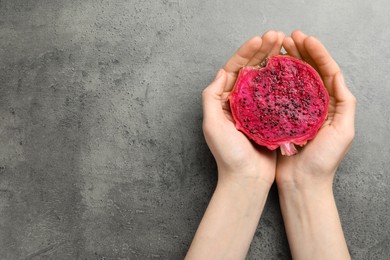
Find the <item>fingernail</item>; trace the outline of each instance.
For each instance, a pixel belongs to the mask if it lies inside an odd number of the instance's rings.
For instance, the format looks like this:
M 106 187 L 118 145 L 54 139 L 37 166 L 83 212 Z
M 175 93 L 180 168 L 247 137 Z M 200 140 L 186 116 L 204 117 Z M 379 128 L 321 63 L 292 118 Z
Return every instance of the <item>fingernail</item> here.
M 220 69 L 216 76 L 214 80 L 215 81 L 220 78 L 223 74 L 223 69 Z

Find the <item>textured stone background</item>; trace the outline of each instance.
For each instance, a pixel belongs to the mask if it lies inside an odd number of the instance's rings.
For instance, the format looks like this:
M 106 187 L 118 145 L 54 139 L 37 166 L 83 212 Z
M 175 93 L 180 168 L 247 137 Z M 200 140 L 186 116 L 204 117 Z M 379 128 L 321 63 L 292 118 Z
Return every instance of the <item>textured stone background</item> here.
M 0 0 L 0 259 L 180 259 L 184 256 L 211 195 L 216 182 L 214 161 L 203 139 L 201 127 L 202 114 L 200 93 L 227 59 L 247 38 L 270 29 L 282 30 L 287 34 L 298 28 L 321 39 L 345 72 L 349 86 L 358 99 L 357 130 L 354 146 L 340 167 L 335 183 L 335 192 L 349 248 L 354 259 L 390 259 L 390 170 L 389 43 L 390 5 L 388 1 L 317 1 L 313 0 L 277 1 L 200 1 L 160 0 L 156 1 L 96 0 Z M 275 187 L 271 192 L 247 259 L 291 259 L 278 204 Z

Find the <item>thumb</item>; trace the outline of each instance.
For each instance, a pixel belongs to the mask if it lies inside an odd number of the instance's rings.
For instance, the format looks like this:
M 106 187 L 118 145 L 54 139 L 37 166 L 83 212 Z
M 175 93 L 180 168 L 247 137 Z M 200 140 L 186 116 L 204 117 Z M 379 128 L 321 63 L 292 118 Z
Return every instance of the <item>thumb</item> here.
M 332 124 L 338 127 L 344 128 L 347 127 L 354 127 L 354 119 L 356 107 L 356 99 L 353 95 L 348 88 L 346 84 L 343 76 L 341 72 L 338 72 L 335 77 L 333 82 L 334 90 L 334 96 L 336 101 L 335 114 L 333 119 Z
M 227 76 L 225 70 L 220 69 L 214 80 L 208 87 L 203 90 L 202 95 L 204 120 L 214 120 L 219 118 L 223 115 L 223 111 L 221 103 L 222 97 L 223 92 L 227 82 Z

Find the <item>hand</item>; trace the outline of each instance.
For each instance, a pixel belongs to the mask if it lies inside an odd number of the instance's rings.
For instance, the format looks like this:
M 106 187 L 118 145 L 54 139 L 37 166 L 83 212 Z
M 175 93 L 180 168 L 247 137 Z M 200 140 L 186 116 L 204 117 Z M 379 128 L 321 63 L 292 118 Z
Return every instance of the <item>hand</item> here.
M 316 38 L 307 36 L 299 31 L 295 31 L 291 36 L 284 39 L 283 45 L 289 55 L 304 60 L 313 66 L 319 73 L 322 78 L 330 96 L 330 101 L 328 111 L 328 117 L 321 128 L 314 140 L 308 142 L 298 154 L 290 157 L 283 156 L 279 156 L 277 166 L 276 179 L 278 186 L 289 185 L 312 185 L 319 184 L 332 185 L 334 175 L 339 164 L 349 149 L 354 137 L 354 119 L 356 100 L 347 87 L 339 67 L 329 54 L 323 45 Z
M 268 56 L 279 54 L 284 37 L 283 33 L 270 31 L 260 37 L 255 37 L 246 42 L 221 69 L 215 79 L 203 92 L 203 105 L 204 115 L 203 128 L 207 143 L 217 162 L 218 168 L 218 184 L 200 224 L 190 248 L 185 259 L 245 259 L 248 250 L 266 201 L 267 196 L 275 177 L 276 153 L 272 152 L 253 144 L 247 137 L 236 129 L 227 101 L 228 96 L 232 89 L 240 69 L 245 66 L 258 64 Z
M 349 149 L 354 136 L 354 117 L 356 100 L 347 87 L 339 67 L 319 41 L 313 37 L 309 37 L 297 30 L 292 36 L 284 39 L 283 45 L 289 55 L 305 60 L 309 63 L 319 72 L 330 96 L 330 100 L 327 119 L 322 126 L 316 137 L 305 146 L 296 155 L 289 157 L 278 155 L 276 175 L 280 204 L 291 252 L 294 259 L 350 259 L 349 253 L 342 229 L 332 189 L 333 180 L 337 167 Z
M 236 80 L 240 69 L 245 66 L 252 66 L 260 64 L 266 57 L 276 55 L 280 52 L 284 36 L 282 32 L 269 31 L 261 37 L 253 37 L 241 46 L 238 50 L 223 67 L 219 72 L 215 79 L 203 92 L 203 107 L 204 115 L 203 128 L 206 141 L 217 162 L 219 175 L 219 180 L 226 177 L 251 178 L 260 179 L 265 181 L 271 185 L 274 181 L 275 175 L 276 153 L 258 146 L 253 143 L 242 133 L 236 129 L 227 100 Z

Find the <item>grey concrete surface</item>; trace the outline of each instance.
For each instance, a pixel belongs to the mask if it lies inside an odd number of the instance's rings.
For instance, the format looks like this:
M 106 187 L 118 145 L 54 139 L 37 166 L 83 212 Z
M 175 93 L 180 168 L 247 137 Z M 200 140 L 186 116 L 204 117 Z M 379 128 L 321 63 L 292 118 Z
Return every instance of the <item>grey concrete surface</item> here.
M 353 259 L 390 259 L 390 130 L 389 81 L 390 2 L 386 1 L 316 1 L 312 0 L 276 1 L 200 1 L 160 0 L 156 1 L 60 0 L 0 0 L 0 259 L 181 259 L 185 254 L 215 186 L 215 163 L 204 141 L 201 128 L 202 115 L 200 93 L 227 59 L 247 38 L 270 29 L 283 30 L 287 35 L 295 29 L 300 29 L 321 39 L 345 72 L 347 82 L 358 100 L 355 142 L 350 152 L 339 168 L 334 188 L 346 238 Z M 271 192 L 247 259 L 291 259 L 278 203 L 277 193 L 274 187 Z

